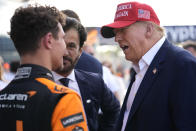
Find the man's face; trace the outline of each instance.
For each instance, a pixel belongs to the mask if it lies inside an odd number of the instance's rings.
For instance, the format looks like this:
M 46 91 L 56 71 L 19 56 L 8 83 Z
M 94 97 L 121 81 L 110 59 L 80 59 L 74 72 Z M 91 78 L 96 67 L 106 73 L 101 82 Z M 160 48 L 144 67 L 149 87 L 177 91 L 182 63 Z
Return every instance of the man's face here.
M 53 39 L 52 43 L 53 41 L 54 45 L 53 43 L 53 49 L 51 53 L 52 53 L 52 70 L 62 69 L 63 67 L 63 56 L 68 52 L 65 52 L 66 48 L 66 45 L 64 40 L 65 34 L 60 23 L 58 25 L 59 29 L 58 36 L 57 34 L 57 39 Z
M 63 63 L 64 65 L 63 70 L 60 71 L 60 74 L 66 74 L 71 72 L 75 66 L 82 52 L 82 48 L 81 50 L 80 45 L 79 36 L 77 30 L 73 28 L 72 28 L 67 31 L 66 30 L 66 34 L 65 39 L 64 38 L 66 44 L 68 53 L 65 55 L 64 55 L 63 59 Z
M 134 63 L 138 63 L 141 58 L 146 52 L 146 45 L 147 47 L 145 40 L 145 36 L 146 30 L 145 25 L 142 25 L 142 23 L 138 22 L 135 23 L 129 26 L 123 28 L 115 29 L 114 28 L 115 37 L 115 41 L 119 43 L 119 45 L 123 51 L 125 55 L 126 59 L 132 61 Z

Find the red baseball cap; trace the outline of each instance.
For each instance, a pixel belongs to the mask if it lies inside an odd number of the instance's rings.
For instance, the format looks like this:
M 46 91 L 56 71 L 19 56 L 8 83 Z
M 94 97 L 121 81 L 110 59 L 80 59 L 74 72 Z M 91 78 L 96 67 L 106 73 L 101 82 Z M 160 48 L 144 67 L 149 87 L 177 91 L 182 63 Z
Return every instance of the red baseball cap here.
M 158 25 L 160 25 L 160 22 L 153 8 L 146 4 L 144 4 L 137 2 L 129 2 L 125 3 L 122 3 L 117 6 L 117 10 L 115 16 L 114 22 L 110 24 L 106 25 L 105 24 L 102 28 L 101 26 L 101 33 L 103 37 L 108 38 L 114 37 L 115 35 L 113 31 L 114 28 L 120 28 L 128 26 L 138 21 L 149 21 L 153 22 Z

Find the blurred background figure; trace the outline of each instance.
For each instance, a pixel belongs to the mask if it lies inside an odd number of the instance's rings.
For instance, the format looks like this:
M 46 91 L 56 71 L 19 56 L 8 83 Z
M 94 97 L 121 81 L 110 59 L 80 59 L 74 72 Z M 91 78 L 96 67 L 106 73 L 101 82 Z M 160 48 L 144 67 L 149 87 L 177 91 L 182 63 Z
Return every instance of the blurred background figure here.
M 4 72 L 2 64 L 3 64 L 3 59 L 0 55 L 0 92 L 7 84 L 4 80 L 3 76 Z
M 3 79 L 3 68 L 1 64 L 0 65 L 0 92 L 7 84 Z
M 188 50 L 192 55 L 196 57 L 196 42 L 192 41 L 186 41 L 186 43 L 185 41 L 183 45 L 182 45 L 184 49 Z
M 93 56 L 94 56 L 94 49 L 91 45 L 85 44 L 84 43 L 83 50 L 84 51 L 89 54 Z
M 114 94 L 119 101 L 122 106 L 123 98 L 125 98 L 121 96 L 125 95 L 120 93 L 123 93 L 119 91 L 121 91 L 121 88 L 116 80 L 116 79 L 113 74 L 112 71 L 114 70 L 112 70 L 107 66 L 102 64 L 102 76 L 104 81 L 107 86 Z M 87 53 L 93 57 L 94 57 L 95 51 L 94 53 L 94 49 L 92 45 L 84 44 L 83 51 Z M 88 67 L 87 67 L 83 70 L 89 70 L 87 69 L 93 65 L 91 65 L 89 64 Z M 84 60 L 83 61 L 87 62 L 88 59 Z
M 7 73 L 11 72 L 10 71 L 10 64 L 7 62 L 5 62 L 1 65 L 3 65 L 4 73 L 3 77 L 5 80 L 6 82 L 7 80 Z
M 20 61 L 18 60 L 13 60 L 15 61 L 11 61 L 10 64 L 6 63 L 6 66 L 3 67 L 7 67 L 4 69 L 6 69 L 6 73 L 5 71 L 4 76 L 5 81 L 9 82 L 14 79 L 17 69 L 20 65 Z
M 116 85 L 119 87 L 117 91 L 116 90 L 116 95 L 118 98 L 120 102 L 121 107 L 126 93 L 126 87 L 122 77 L 118 75 L 119 74 L 115 72 L 112 66 L 112 63 L 108 61 L 103 61 L 102 65 L 106 67 L 110 70 L 111 74 L 111 78 L 112 76 L 114 80 Z

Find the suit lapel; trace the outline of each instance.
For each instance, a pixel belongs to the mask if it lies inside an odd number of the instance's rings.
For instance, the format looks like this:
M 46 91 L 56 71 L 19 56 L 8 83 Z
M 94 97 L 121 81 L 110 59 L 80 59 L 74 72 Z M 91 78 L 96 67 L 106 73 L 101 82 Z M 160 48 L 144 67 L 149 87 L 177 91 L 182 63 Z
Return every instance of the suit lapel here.
M 89 95 L 89 89 L 87 88 L 91 87 L 87 85 L 89 85 L 88 80 L 86 80 L 86 78 L 81 74 L 83 73 L 81 73 L 75 69 L 75 73 L 76 79 L 77 82 L 79 87 L 82 100 L 84 109 L 86 110 L 84 111 L 88 111 L 87 107 L 87 103 L 88 105 L 90 101 L 91 102 L 90 98 L 91 98 Z
M 131 121 L 132 118 L 139 106 L 142 102 L 143 101 L 146 94 L 148 94 L 148 91 L 152 88 L 154 80 L 155 82 L 157 77 L 158 76 L 164 62 L 167 50 L 166 47 L 167 49 L 168 44 L 167 40 L 166 40 L 158 52 L 155 56 L 146 73 L 141 83 L 137 93 L 135 97 L 134 101 L 132 105 L 132 107 L 129 114 L 128 122 Z
M 82 99 L 86 97 L 87 95 L 88 97 L 87 93 L 88 94 L 86 91 L 88 90 L 84 89 L 88 87 L 87 84 L 88 86 L 88 81 L 84 79 L 87 79 L 84 77 L 83 76 L 80 72 L 75 69 L 75 72 L 76 80 L 78 84 L 81 94 Z

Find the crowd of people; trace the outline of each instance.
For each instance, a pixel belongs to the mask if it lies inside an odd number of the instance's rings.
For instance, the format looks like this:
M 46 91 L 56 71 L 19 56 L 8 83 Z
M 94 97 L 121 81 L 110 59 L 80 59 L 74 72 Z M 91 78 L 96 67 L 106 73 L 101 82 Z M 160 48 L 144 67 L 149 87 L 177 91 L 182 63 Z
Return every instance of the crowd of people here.
M 111 38 L 113 37 L 123 51 L 127 60 L 133 63 L 130 73 L 130 83 L 128 89 L 124 83 L 123 79 L 115 74 L 111 63 L 107 61 L 101 62 L 93 56 L 93 52 L 88 53 L 83 50 L 84 45 L 87 38 L 87 32 L 78 15 L 72 10 L 67 9 L 60 11 L 56 7 L 36 5 L 30 5 L 23 7 L 19 7 L 15 12 L 11 19 L 11 29 L 9 34 L 20 57 L 20 61 L 13 61 L 10 65 L 10 69 L 0 57 L 0 129 L 4 131 L 110 131 L 196 131 L 196 126 L 194 123 L 196 120 L 196 84 L 195 80 L 196 76 L 196 44 L 190 41 L 183 44 L 183 48 L 178 47 L 168 41 L 165 35 L 164 28 L 160 26 L 160 21 L 153 8 L 149 5 L 137 2 L 126 2 L 118 5 L 113 23 L 102 26 L 101 31 L 102 36 L 106 38 Z

